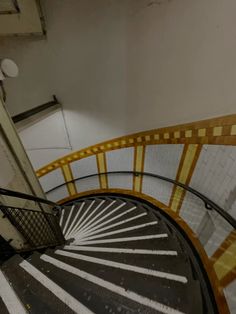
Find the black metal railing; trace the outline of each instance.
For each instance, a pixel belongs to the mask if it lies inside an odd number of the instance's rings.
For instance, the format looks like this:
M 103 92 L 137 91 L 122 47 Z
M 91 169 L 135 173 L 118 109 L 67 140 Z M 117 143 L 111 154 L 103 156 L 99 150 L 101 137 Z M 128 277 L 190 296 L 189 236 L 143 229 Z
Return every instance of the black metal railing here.
M 34 208 L 25 208 L 2 204 L 0 206 L 0 211 L 2 211 L 4 217 L 6 217 L 17 230 L 21 233 L 25 240 L 26 247 L 22 250 L 31 250 L 46 247 L 60 245 L 64 244 L 65 240 L 60 227 L 59 222 L 59 211 L 63 208 L 55 203 L 51 201 L 31 195 L 23 193 L 0 188 L 0 195 L 17 198 L 22 200 L 29 201 L 34 201 L 29 204 L 35 204 L 35 206 L 29 205 Z M 45 210 L 45 204 L 48 207 Z
M 20 192 L 14 191 L 8 189 L 0 188 L 0 195 L 3 195 L 17 198 L 34 201 L 35 202 L 44 204 L 49 205 L 56 208 L 59 208 L 58 204 L 55 203 L 49 200 L 41 198 L 35 196 Z
M 45 192 L 47 194 L 69 183 L 73 183 L 78 181 L 80 180 L 84 180 L 93 177 L 107 175 L 116 175 L 120 174 L 124 175 L 145 176 L 146 176 L 162 180 L 173 184 L 184 189 L 186 191 L 187 191 L 196 196 L 203 201 L 204 205 L 207 210 L 214 210 L 222 217 L 235 229 L 236 229 L 236 219 L 234 218 L 226 211 L 206 196 L 191 187 L 169 178 L 155 174 L 147 172 L 124 171 L 108 171 L 110 172 L 97 173 L 91 174 L 68 181 L 53 188 Z

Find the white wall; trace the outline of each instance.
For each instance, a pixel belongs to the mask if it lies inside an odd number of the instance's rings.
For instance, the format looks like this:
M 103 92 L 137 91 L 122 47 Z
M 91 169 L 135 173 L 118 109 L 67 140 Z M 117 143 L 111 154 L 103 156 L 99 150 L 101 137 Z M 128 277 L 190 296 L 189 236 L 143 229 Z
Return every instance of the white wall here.
M 127 103 L 132 104 L 128 108 L 128 116 L 132 115 L 132 110 L 136 109 L 135 121 L 131 124 L 134 131 L 140 128 L 145 129 L 191 121 L 235 112 L 236 94 L 235 86 L 236 80 L 236 65 L 235 61 L 236 47 L 235 35 L 236 17 L 236 0 L 185 0 L 135 1 L 131 3 L 139 3 L 140 7 L 133 8 L 128 21 L 128 48 L 127 52 L 128 76 L 128 94 Z M 157 3 L 149 6 L 143 5 L 151 2 Z
M 45 196 L 33 169 L 22 145 L 12 122 L 0 98 L 0 187 L 45 198 Z M 11 245 L 17 249 L 21 249 L 27 246 L 23 237 L 4 215 L 0 209 L 0 234 L 4 239 L 8 241 L 13 238 Z M 0 195 L 0 204 L 16 207 L 23 208 L 37 209 L 37 205 L 33 202 L 8 196 Z M 45 210 L 52 210 L 45 207 Z
M 236 91 L 236 68 L 235 64 L 236 46 L 235 36 L 236 20 L 236 0 L 89 0 L 72 0 L 66 1 L 44 0 L 42 5 L 45 9 L 48 35 L 46 40 L 23 38 L 0 39 L 0 56 L 8 56 L 14 58 L 20 66 L 21 74 L 18 79 L 8 81 L 6 86 L 8 94 L 7 106 L 12 114 L 34 107 L 50 100 L 52 94 L 56 94 L 63 104 L 72 146 L 74 150 L 108 139 L 133 132 L 202 119 L 226 114 L 235 113 Z M 30 153 L 36 167 L 40 166 L 41 161 L 47 162 L 62 155 L 68 151 L 41 151 Z M 51 125 L 48 125 L 49 134 Z
M 38 6 L 36 0 L 17 0 L 17 4 L 19 8 L 19 13 L 15 14 L 0 14 L 0 35 L 30 34 L 34 33 L 35 34 L 42 35 L 43 33 Z M 4 9 L 4 1 L 1 1 L 3 6 Z M 13 2 L 12 0 L 8 2 Z

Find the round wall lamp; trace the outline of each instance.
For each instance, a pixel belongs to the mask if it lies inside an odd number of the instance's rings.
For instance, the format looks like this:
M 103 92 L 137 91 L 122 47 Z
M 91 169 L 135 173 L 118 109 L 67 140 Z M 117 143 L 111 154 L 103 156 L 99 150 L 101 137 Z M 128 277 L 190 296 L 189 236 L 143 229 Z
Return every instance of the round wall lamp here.
M 5 59 L 0 60 L 0 80 L 3 80 L 8 77 L 13 78 L 13 77 L 17 77 L 19 73 L 19 70 L 17 64 L 12 60 L 7 58 L 3 58 Z
M 0 59 L 0 85 L 2 92 L 4 102 L 6 99 L 6 92 L 4 88 L 3 81 L 7 78 L 14 78 L 18 76 L 19 72 L 19 70 L 17 64 L 12 60 L 8 58 L 3 58 L 5 59 Z

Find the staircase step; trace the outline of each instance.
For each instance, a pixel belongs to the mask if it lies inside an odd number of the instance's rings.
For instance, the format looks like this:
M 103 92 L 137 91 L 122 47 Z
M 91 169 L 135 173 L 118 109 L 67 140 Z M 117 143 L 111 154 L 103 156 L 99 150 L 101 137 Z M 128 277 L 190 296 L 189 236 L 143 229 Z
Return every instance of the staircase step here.
M 178 232 L 158 210 L 156 212 L 150 207 L 135 200 L 123 197 L 94 196 L 73 202 L 66 206 L 61 216 L 61 225 L 68 245 L 59 247 L 54 250 L 48 250 L 42 255 L 36 252 L 25 260 L 19 255 L 15 255 L 3 264 L 2 271 L 2 280 L 12 292 L 12 297 L 21 308 L 21 313 L 69 313 L 127 314 L 138 313 L 152 314 L 156 313 L 177 314 L 189 313 L 194 314 L 208 313 L 203 302 L 202 291 L 206 292 L 205 287 L 198 281 L 199 275 L 190 259 L 188 248 Z M 4 296 L 5 291 L 0 289 L 0 313 L 9 314 L 9 301 Z M 10 314 L 14 314 L 12 307 Z
M 66 313 L 70 314 L 75 313 L 71 309 L 54 294 L 48 289 L 40 283 L 40 279 L 39 281 L 33 277 L 19 265 L 24 261 L 18 254 L 6 262 L 3 268 L 3 271 L 6 276 L 11 284 L 18 297 L 25 306 L 30 313 L 38 314 L 39 313 Z
M 14 285 L 9 280 L 6 275 L 3 271 L 3 267 L 10 262 L 7 261 L 1 269 L 0 274 L 0 295 L 1 299 L 5 305 L 4 308 L 11 314 L 18 313 L 25 314 L 27 313 L 26 309 L 26 305 L 21 302 L 14 289 Z M 13 256 L 10 260 L 14 260 L 14 266 L 13 266 L 11 271 L 14 272 L 17 266 L 15 263 L 17 256 Z
M 93 218 L 91 218 L 90 223 L 85 227 L 81 227 L 83 228 L 79 230 L 81 231 L 74 236 L 76 237 L 81 236 L 81 233 L 83 235 L 89 231 L 90 230 L 96 228 L 96 229 L 100 226 L 104 226 L 109 223 L 110 219 L 114 219 L 113 222 L 119 214 L 123 213 L 123 210 L 130 209 L 129 204 L 119 201 L 114 200 L 110 202 L 105 204 L 105 206 L 103 205 L 95 214 Z
M 95 200 L 91 200 L 91 199 L 85 202 L 75 203 L 69 208 L 68 209 L 67 218 L 65 219 L 64 217 L 64 224 L 63 228 L 62 230 L 65 235 L 70 227 L 70 223 L 74 221 L 75 217 L 77 222 L 80 220 L 81 217 L 83 220 L 86 214 L 91 208 L 95 202 Z M 79 213 L 79 215 L 75 215 L 78 213 Z M 67 222 L 69 224 L 66 226 Z M 69 217 L 69 221 L 68 219 Z
M 9 312 L 7 308 L 7 307 L 3 301 L 1 297 L 0 298 L 0 304 L 1 314 L 9 314 Z
M 115 244 L 115 246 L 131 247 L 135 248 L 140 246 L 140 248 L 149 244 L 152 239 L 158 238 L 158 241 L 160 241 L 167 238 L 168 236 L 165 232 L 164 234 L 156 221 L 147 223 L 142 223 L 137 226 L 133 226 L 130 229 L 122 228 L 115 233 L 104 232 L 103 235 L 98 236 L 91 239 L 87 239 L 86 241 L 82 239 L 75 239 L 74 244 L 93 245 L 95 244 L 98 245 L 102 244 L 104 247 L 104 244 Z M 141 243 L 142 239 L 146 239 L 142 242 L 146 242 L 143 244 Z
M 94 252 L 70 250 L 66 250 L 71 253 L 77 254 L 81 254 L 87 256 L 116 262 L 148 268 L 155 270 L 164 271 L 169 273 L 173 273 L 177 272 L 179 274 L 187 277 L 192 279 L 192 271 L 189 262 L 188 257 L 182 254 L 180 254 L 176 251 L 168 251 L 166 250 L 162 252 L 171 253 L 175 252 L 179 255 L 165 255 L 143 254 L 131 254 L 108 252 Z
M 176 234 L 176 233 L 175 229 L 171 229 L 167 224 L 163 218 L 158 212 L 154 213 L 155 212 L 151 209 L 148 209 L 150 217 L 153 217 L 153 219 L 158 219 L 160 228 L 161 228 L 162 232 L 166 232 L 171 238 L 171 240 L 176 247 L 176 250 L 180 251 L 178 252 L 183 252 L 185 255 L 186 253 L 183 248 L 182 245 L 179 240 Z
M 70 236 L 72 237 L 76 235 L 77 233 L 87 229 L 89 224 L 90 225 L 96 224 L 97 220 L 101 218 L 98 217 L 102 217 L 102 213 L 104 212 L 104 214 L 114 206 L 115 206 L 116 202 L 117 201 L 111 200 L 105 200 L 105 202 L 101 204 L 103 200 L 102 198 L 96 205 L 95 203 L 95 207 L 91 208 L 91 210 L 87 210 L 89 207 L 86 201 L 85 204 L 86 204 L 83 209 L 80 213 L 77 219 L 76 228 L 73 228 L 73 232 L 71 232 Z M 85 224 L 84 225 L 83 222 L 86 218 L 87 220 Z M 91 218 L 90 214 L 92 214 Z M 90 201 L 89 206 L 91 203 Z M 88 219 L 89 216 L 89 221 Z M 81 226 L 82 223 L 83 225 Z
M 86 214 L 83 218 L 79 225 L 78 230 L 79 231 L 83 229 L 87 228 L 87 227 L 104 207 L 108 206 L 111 202 L 110 201 L 99 198 L 95 199 L 97 200 L 94 200 L 93 206 L 88 210 Z
M 85 238 L 90 237 L 95 235 L 99 235 L 106 232 L 110 232 L 131 226 L 135 224 L 137 224 L 142 223 L 142 219 L 146 218 L 147 214 L 144 210 L 140 208 L 136 208 L 132 203 L 127 203 L 127 205 L 122 208 L 118 211 L 117 210 L 116 214 L 117 215 L 109 216 L 94 227 L 92 227 L 82 236 Z M 146 219 L 147 223 L 150 220 Z
M 46 254 L 72 266 L 80 269 L 114 284 L 122 287 L 126 290 L 130 290 L 149 299 L 166 305 L 174 309 L 185 312 L 189 309 L 189 300 L 186 300 L 184 296 L 187 294 L 187 291 L 193 289 L 195 282 L 191 281 L 184 283 L 163 278 L 138 273 L 134 271 L 123 270 L 115 267 L 105 266 L 101 264 L 89 262 L 68 257 L 58 255 L 50 251 Z M 175 274 L 179 275 L 177 269 Z M 200 308 L 196 308 L 197 311 Z M 200 313 L 202 311 L 196 313 Z
M 71 209 L 72 208 L 68 206 L 64 206 L 64 207 L 61 213 L 60 218 L 60 225 L 62 230 L 62 232 L 64 228 L 69 214 Z
M 74 229 L 81 228 L 82 226 L 87 224 L 88 220 L 92 217 L 94 213 L 100 205 L 101 205 L 102 201 L 103 200 L 96 199 L 92 199 L 88 202 L 85 202 L 85 204 L 81 210 L 80 211 L 79 207 L 77 211 L 73 213 L 72 217 L 71 222 L 73 225 L 72 229 L 71 227 L 67 228 L 67 231 L 66 236 L 70 237 L 73 232 Z
M 59 268 L 50 263 L 46 262 L 40 258 L 40 254 L 34 254 L 29 262 L 33 265 L 57 284 L 62 287 L 72 296 L 77 299 L 93 312 L 97 314 L 112 313 L 149 313 L 147 314 L 161 313 L 139 303 L 133 301 L 128 298 L 122 296 L 118 293 L 115 293 L 105 286 L 98 285 L 92 281 L 87 280 L 81 277 Z

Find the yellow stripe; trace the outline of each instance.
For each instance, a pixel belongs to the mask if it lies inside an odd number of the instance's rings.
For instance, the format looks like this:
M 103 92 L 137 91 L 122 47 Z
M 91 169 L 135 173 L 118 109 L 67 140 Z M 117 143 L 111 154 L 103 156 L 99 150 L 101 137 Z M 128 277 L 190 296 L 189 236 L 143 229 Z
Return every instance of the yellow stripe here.
M 73 180 L 73 177 L 71 169 L 69 164 L 66 164 L 61 167 L 65 181 L 67 182 Z M 72 183 L 67 183 L 67 188 L 70 195 L 74 195 L 77 194 L 77 190 L 74 182 L 70 182 Z
M 173 211 L 177 212 L 181 201 L 183 198 L 183 192 L 184 192 L 182 188 L 178 187 L 175 190 L 173 197 L 173 199 L 171 203 L 171 206 L 170 206 Z
M 129 135 L 117 138 L 88 147 L 79 151 L 73 152 L 71 154 L 62 157 L 43 167 L 37 171 L 37 176 L 40 177 L 45 175 L 61 167 L 62 165 L 94 155 L 99 152 L 104 152 L 116 149 L 133 146 L 139 143 L 143 143 L 144 145 L 171 144 L 203 144 L 226 145 L 236 145 L 236 114 L 228 116 L 221 117 L 185 124 L 152 130 Z
M 136 146 L 135 148 L 135 152 L 134 157 L 135 155 L 134 164 L 134 171 L 137 172 L 142 172 L 144 167 L 144 160 L 145 150 L 145 146 L 141 145 L 142 146 Z M 142 176 L 138 175 L 140 176 L 134 176 L 133 181 L 133 190 L 137 192 L 141 192 L 142 188 Z
M 97 159 L 98 172 L 100 173 L 107 172 L 106 159 L 105 153 L 100 153 L 96 155 Z M 99 177 L 100 185 L 101 189 L 107 189 L 108 187 L 107 175 L 102 175 L 100 176 Z
M 188 184 L 192 176 L 193 171 L 200 153 L 201 146 L 197 144 L 190 144 L 185 147 L 181 160 L 176 180 L 184 184 Z M 184 190 L 180 187 L 174 187 L 171 199 L 170 204 L 171 209 L 176 212 L 180 209 L 185 194 L 185 190 Z
M 214 268 L 218 278 L 220 280 L 224 278 L 230 272 L 236 267 L 236 240 L 219 258 L 214 264 Z

